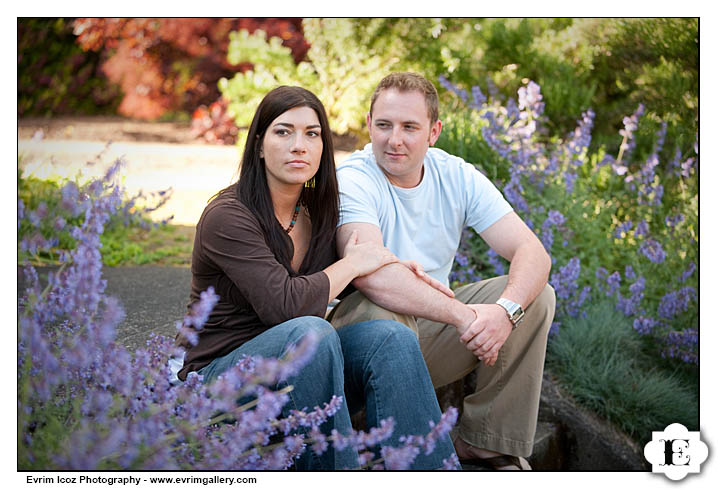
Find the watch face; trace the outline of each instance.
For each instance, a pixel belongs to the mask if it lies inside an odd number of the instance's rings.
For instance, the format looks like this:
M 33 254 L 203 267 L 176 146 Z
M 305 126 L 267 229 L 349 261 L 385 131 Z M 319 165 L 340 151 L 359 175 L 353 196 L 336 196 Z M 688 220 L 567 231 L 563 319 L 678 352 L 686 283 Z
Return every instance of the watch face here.
M 514 323 L 514 327 L 522 318 L 524 313 L 522 307 L 518 304 L 512 301 L 508 300 L 504 298 L 500 298 L 497 303 L 506 309 L 508 315 L 511 322 Z

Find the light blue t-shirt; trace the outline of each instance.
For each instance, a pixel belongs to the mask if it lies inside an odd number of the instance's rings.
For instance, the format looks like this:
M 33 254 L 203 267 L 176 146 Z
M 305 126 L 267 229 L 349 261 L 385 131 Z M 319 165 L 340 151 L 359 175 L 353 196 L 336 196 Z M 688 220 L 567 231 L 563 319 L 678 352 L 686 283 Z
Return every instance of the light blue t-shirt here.
M 448 278 L 464 227 L 470 226 L 480 233 L 512 210 L 498 189 L 472 165 L 437 148 L 429 148 L 424 160 L 424 175 L 419 185 L 409 189 L 397 187 L 391 184 L 377 164 L 370 143 L 362 150 L 356 151 L 337 168 L 340 196 L 340 211 L 339 226 L 347 223 L 358 222 L 373 224 L 380 228 L 386 247 L 402 260 L 417 260 L 431 276 L 448 285 Z

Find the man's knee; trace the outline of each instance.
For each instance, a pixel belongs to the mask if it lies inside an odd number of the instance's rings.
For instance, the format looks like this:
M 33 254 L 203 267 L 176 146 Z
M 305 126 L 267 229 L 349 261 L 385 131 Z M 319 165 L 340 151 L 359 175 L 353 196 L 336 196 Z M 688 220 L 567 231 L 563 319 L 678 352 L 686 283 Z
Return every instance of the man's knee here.
M 338 304 L 327 318 L 336 329 L 342 328 L 348 325 L 363 322 L 378 320 L 389 320 L 401 323 L 413 331 L 417 333 L 416 320 L 413 316 L 400 314 L 394 312 L 386 309 L 374 303 L 360 292 L 357 290 Z
M 535 299 L 529 307 L 526 312 L 530 317 L 534 327 L 543 331 L 548 334 L 555 312 L 556 298 L 554 289 L 551 285 L 547 284 Z
M 550 284 L 546 284 L 544 288 L 536 298 L 532 304 L 533 307 L 534 305 L 546 315 L 552 317 L 553 317 L 555 310 L 556 301 L 555 290 Z
M 391 320 L 372 320 L 374 321 L 362 322 L 355 326 L 367 337 L 367 341 L 372 340 L 377 341 L 393 348 L 413 350 L 420 352 L 418 339 L 415 333 L 403 324 L 399 322 Z

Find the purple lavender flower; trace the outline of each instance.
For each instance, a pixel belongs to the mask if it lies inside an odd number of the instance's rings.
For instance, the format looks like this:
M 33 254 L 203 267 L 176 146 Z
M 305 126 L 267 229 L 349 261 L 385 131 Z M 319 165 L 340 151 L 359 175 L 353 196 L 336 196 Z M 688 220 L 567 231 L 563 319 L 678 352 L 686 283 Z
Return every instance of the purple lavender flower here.
M 73 182 L 68 182 L 61 188 L 61 195 L 60 208 L 67 212 L 73 217 L 81 214 L 86 208 L 87 201 L 81 198 L 78 186 Z
M 519 181 L 518 175 L 514 175 L 504 187 L 503 191 L 506 198 L 517 210 L 524 212 L 528 212 L 529 208 L 528 204 L 522 195 L 523 189 Z
M 522 117 L 522 114 L 520 113 L 520 109 L 515 100 L 509 99 L 506 105 L 506 110 L 507 114 L 508 124 L 510 127 L 517 123 Z
M 671 331 L 666 335 L 665 340 L 666 347 L 662 354 L 665 357 L 681 359 L 683 362 L 688 363 L 698 364 L 698 355 L 697 351 L 698 343 L 698 332 L 694 329 L 686 329 L 682 331 Z
M 277 423 L 279 430 L 285 434 L 287 434 L 301 427 L 306 427 L 315 429 L 325 422 L 329 418 L 333 416 L 340 408 L 343 402 L 343 397 L 333 396 L 329 403 L 325 403 L 323 408 L 316 406 L 312 411 L 308 413 L 304 411 L 295 410 L 291 410 L 288 416 Z
M 21 221 L 24 217 L 25 213 L 25 205 L 22 199 L 18 199 L 18 216 L 17 214 L 18 230 L 20 227 Z
M 581 269 L 579 257 L 572 257 L 566 265 L 560 268 L 558 272 L 554 272 L 552 273 L 550 282 L 555 289 L 557 298 L 568 299 L 575 290 L 577 280 Z
M 628 232 L 632 229 L 633 225 L 632 221 L 631 220 L 627 220 L 626 222 L 622 224 L 617 227 L 614 233 L 614 237 L 619 239 L 622 238 L 627 235 Z
M 485 105 L 487 101 L 486 96 L 482 92 L 479 86 L 477 85 L 472 87 L 472 101 L 469 106 L 475 109 L 479 109 Z
M 647 237 L 649 233 L 649 230 L 648 225 L 645 219 L 640 222 L 639 222 L 635 229 L 634 236 L 637 238 L 643 237 Z
M 558 226 L 562 225 L 566 222 L 566 218 L 564 216 L 560 211 L 556 210 L 549 210 L 547 219 L 544 223 L 545 226 L 547 223 L 554 226 Z
M 460 462 L 457 455 L 454 452 L 448 459 L 442 460 L 442 470 L 460 470 L 461 468 Z
M 456 263 L 461 267 L 465 267 L 468 265 L 469 261 L 467 257 L 460 252 L 457 252 L 456 256 L 455 257 Z
M 57 216 L 55 219 L 54 224 L 54 229 L 59 232 L 64 230 L 66 225 L 67 224 L 65 219 L 61 216 Z
M 457 95 L 463 101 L 461 102 L 466 102 L 468 99 L 468 94 L 466 90 L 460 88 L 452 83 L 443 75 L 439 75 L 438 79 L 441 86 Z
M 423 448 L 426 455 L 431 454 L 435 447 L 436 442 L 441 439 L 448 436 L 450 431 L 457 421 L 458 415 L 458 410 L 454 407 L 449 407 L 442 415 L 438 423 L 434 425 L 433 421 L 428 421 L 431 428 L 430 431 L 424 439 Z
M 626 278 L 627 279 L 632 280 L 636 279 L 636 276 L 632 266 L 630 265 L 626 265 L 625 268 L 624 274 Z
M 658 310 L 660 316 L 667 319 L 672 319 L 678 315 L 688 310 L 690 303 L 698 297 L 696 291 L 692 286 L 687 286 L 680 289 L 665 294 L 661 300 Z
M 609 286 L 609 288 L 606 294 L 608 296 L 612 296 L 620 286 L 621 282 L 621 276 L 619 272 L 614 272 L 605 280 Z
M 329 445 L 324 434 L 320 432 L 317 428 L 313 428 L 309 434 L 310 438 L 314 441 L 312 445 L 312 449 L 317 455 L 321 455 L 328 449 Z
M 632 295 L 628 298 L 623 298 L 619 292 L 617 296 L 617 300 L 616 309 L 622 312 L 627 316 L 633 316 L 643 311 L 641 303 L 644 296 L 645 284 L 645 278 L 641 276 L 628 287 Z
M 184 319 L 184 326 L 193 326 L 196 330 L 200 330 L 207 320 L 212 310 L 219 299 L 219 296 L 215 293 L 214 289 L 211 285 L 207 290 L 200 293 L 200 299 L 191 305 L 190 312 Z
M 388 439 L 393 434 L 395 427 L 395 423 L 392 417 L 380 421 L 380 426 L 371 428 L 368 432 L 361 431 L 355 434 L 354 439 L 352 444 L 356 449 L 360 450 L 367 447 L 373 447 Z
M 674 216 L 666 216 L 665 220 L 666 226 L 673 228 L 675 228 L 677 225 L 685 220 L 685 218 L 683 214 L 680 213 Z
M 547 252 L 550 254 L 551 252 L 554 237 L 553 236 L 553 229 L 550 227 L 542 227 L 542 231 L 540 236 L 540 240 Z
M 40 226 L 42 221 L 47 217 L 48 213 L 48 207 L 46 202 L 42 201 L 38 205 L 36 209 L 32 210 L 28 213 L 28 219 L 31 225 L 36 228 Z
M 679 278 L 679 282 L 684 282 L 691 276 L 692 276 L 696 269 L 696 264 L 692 261 L 689 266 L 683 273 Z
M 391 470 L 408 470 L 414 460 L 420 453 L 420 449 L 412 444 L 398 448 L 390 447 L 382 447 L 381 451 L 381 455 L 384 460 L 386 469 Z
M 660 243 L 653 239 L 648 239 L 643 242 L 639 248 L 639 252 L 648 258 L 651 262 L 660 264 L 665 261 L 666 255 Z
M 579 166 L 583 165 L 586 152 L 591 142 L 591 132 L 595 115 L 594 111 L 590 109 L 588 111 L 584 112 L 578 126 L 574 131 L 571 138 L 568 143 L 567 146 L 570 157 L 570 163 L 575 166 Z
M 570 172 L 568 171 L 563 173 L 563 177 L 565 182 L 566 194 L 570 195 L 573 193 L 576 180 L 577 180 L 578 176 L 576 172 Z
M 641 316 L 634 320 L 633 325 L 634 330 L 635 330 L 642 335 L 650 334 L 657 323 L 653 318 Z
M 489 262 L 494 268 L 495 274 L 498 276 L 504 275 L 506 273 L 504 265 L 500 257 L 493 249 L 489 249 L 487 253 L 489 258 Z

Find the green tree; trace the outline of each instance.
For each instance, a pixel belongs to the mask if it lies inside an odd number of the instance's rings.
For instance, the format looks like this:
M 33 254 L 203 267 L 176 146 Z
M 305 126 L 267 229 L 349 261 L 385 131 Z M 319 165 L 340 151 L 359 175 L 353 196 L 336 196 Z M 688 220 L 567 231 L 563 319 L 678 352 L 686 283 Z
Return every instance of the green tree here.
M 305 37 L 311 44 L 306 61 L 295 63 L 288 48 L 282 46 L 279 38 L 266 39 L 266 35 L 262 30 L 251 34 L 244 30 L 231 34 L 228 55 L 230 62 L 250 61 L 254 68 L 243 73 L 238 73 L 231 79 L 222 79 L 219 84 L 221 92 L 230 100 L 229 110 L 239 127 L 248 127 L 255 109 L 266 92 L 279 85 L 300 85 L 315 93 L 325 105 L 333 130 L 337 133 L 361 133 L 371 91 L 381 78 L 390 72 L 397 60 L 373 54 L 366 47 L 355 43 L 357 25 L 350 19 L 304 19 L 303 26 Z

